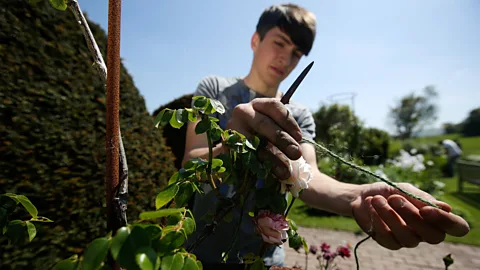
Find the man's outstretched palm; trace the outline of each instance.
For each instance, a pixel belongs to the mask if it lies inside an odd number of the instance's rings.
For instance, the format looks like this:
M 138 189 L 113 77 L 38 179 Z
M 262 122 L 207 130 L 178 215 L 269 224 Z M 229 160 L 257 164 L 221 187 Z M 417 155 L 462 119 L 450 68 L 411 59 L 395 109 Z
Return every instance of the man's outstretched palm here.
M 438 209 L 412 198 L 405 194 L 384 183 L 379 182 L 370 185 L 364 191 L 352 204 L 352 212 L 359 226 L 381 245 L 389 249 L 395 250 L 405 247 L 416 247 L 421 241 L 436 245 L 445 239 L 446 234 L 459 237 L 466 235 L 470 229 L 468 224 L 465 220 L 451 212 L 451 206 L 443 202 L 438 201 L 429 194 L 422 191 L 407 183 L 399 184 L 402 188 L 439 206 L 442 209 Z

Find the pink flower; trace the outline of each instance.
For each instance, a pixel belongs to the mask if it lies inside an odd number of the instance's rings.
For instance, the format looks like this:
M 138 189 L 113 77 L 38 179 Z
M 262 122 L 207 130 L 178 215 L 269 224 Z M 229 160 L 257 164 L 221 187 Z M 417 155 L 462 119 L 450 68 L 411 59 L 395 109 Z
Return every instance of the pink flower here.
M 322 243 L 321 246 L 321 251 L 325 253 L 330 252 L 330 245 L 326 244 L 327 243 Z
M 282 245 L 286 241 L 287 237 L 287 232 L 289 228 L 288 223 L 282 215 L 274 213 L 268 210 L 260 210 L 257 216 L 252 219 L 254 223 L 256 232 L 260 234 L 264 242 L 271 244 L 278 245 Z
M 348 259 L 351 255 L 349 246 L 339 246 L 337 249 L 337 254 L 343 258 L 347 257 Z

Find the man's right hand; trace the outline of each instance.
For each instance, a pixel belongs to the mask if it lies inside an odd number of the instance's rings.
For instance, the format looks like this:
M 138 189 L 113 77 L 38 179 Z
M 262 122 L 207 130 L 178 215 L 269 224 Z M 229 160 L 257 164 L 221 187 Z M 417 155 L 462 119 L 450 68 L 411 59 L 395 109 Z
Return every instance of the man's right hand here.
M 276 147 L 287 157 L 291 160 L 298 160 L 302 155 L 299 142 L 302 138 L 302 133 L 297 123 L 284 104 L 282 104 L 278 98 L 257 98 L 248 103 L 240 104 L 234 108 L 231 119 L 227 123 L 226 128 L 238 131 L 248 138 L 254 135 L 259 135 L 263 137 L 271 144 Z M 281 159 L 265 149 L 260 151 L 259 155 L 262 160 L 268 160 L 272 161 L 272 171 L 279 179 L 284 180 L 291 176 L 286 164 L 281 161 Z

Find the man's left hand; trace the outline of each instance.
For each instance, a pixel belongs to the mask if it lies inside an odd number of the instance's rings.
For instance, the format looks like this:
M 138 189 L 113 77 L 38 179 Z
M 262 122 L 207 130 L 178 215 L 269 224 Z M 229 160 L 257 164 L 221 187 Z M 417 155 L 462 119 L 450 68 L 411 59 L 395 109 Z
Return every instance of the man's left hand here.
M 407 195 L 382 182 L 365 185 L 361 195 L 352 202 L 352 210 L 354 217 L 361 228 L 382 246 L 393 250 L 397 250 L 403 247 L 415 247 L 421 242 L 426 242 L 432 244 L 437 244 L 444 241 L 446 234 L 459 237 L 466 235 L 470 229 L 468 224 L 464 219 L 457 215 L 451 213 L 451 206 L 434 198 L 429 194 L 418 189 L 412 185 L 407 183 L 398 184 L 404 189 L 439 206 L 441 209 L 430 206 Z

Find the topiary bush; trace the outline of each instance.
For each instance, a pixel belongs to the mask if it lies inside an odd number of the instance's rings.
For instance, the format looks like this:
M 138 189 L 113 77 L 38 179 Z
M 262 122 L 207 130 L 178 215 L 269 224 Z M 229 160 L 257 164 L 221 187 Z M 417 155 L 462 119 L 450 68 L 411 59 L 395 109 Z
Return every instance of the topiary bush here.
M 26 246 L 8 246 L 6 238 L 0 238 L 0 269 L 48 269 L 59 260 L 81 252 L 93 238 L 105 235 L 106 220 L 104 194 L 105 163 L 105 121 L 106 101 L 105 90 L 95 69 L 80 28 L 71 12 L 56 11 L 45 0 L 33 7 L 26 1 L 0 0 L 0 86 L 0 193 L 10 192 L 26 195 L 44 216 L 51 218 L 55 222 L 37 225 L 37 237 Z M 122 65 L 121 74 L 121 99 L 120 116 L 122 133 L 129 169 L 129 202 L 127 212 L 129 220 L 136 220 L 140 211 L 150 210 L 154 205 L 153 197 L 165 187 L 166 182 L 175 171 L 171 151 L 165 144 L 161 131 L 154 128 L 153 119 L 148 113 L 143 99 L 126 69 Z M 97 24 L 89 23 L 105 59 L 107 39 L 105 33 Z

